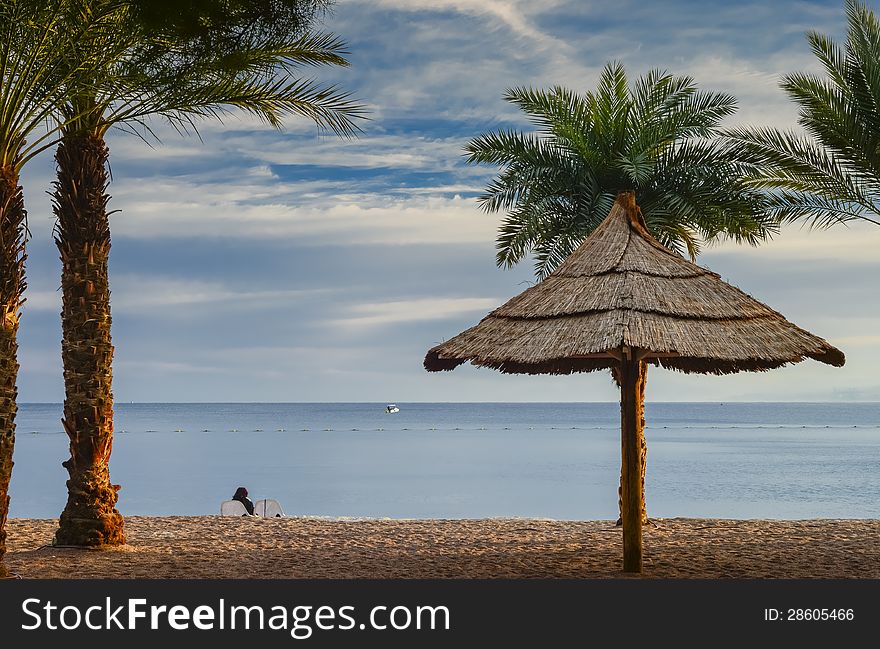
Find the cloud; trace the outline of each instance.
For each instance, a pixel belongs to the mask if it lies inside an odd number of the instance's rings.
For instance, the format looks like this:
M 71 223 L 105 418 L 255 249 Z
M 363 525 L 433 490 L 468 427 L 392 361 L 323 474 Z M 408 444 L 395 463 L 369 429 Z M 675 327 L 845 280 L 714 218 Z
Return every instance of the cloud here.
M 463 165 L 462 148 L 471 137 L 500 128 L 533 129 L 519 110 L 501 99 L 507 86 L 563 84 L 582 93 L 595 87 L 601 67 L 612 58 L 623 60 L 633 80 L 653 67 L 694 76 L 700 88 L 735 93 L 741 107 L 732 122 L 793 126 L 797 112 L 777 85 L 784 72 L 818 69 L 802 33 L 811 27 L 840 36 L 844 17 L 840 3 L 801 2 L 671 3 L 498 0 L 341 0 L 324 25 L 348 41 L 352 67 L 309 70 L 319 79 L 340 85 L 372 108 L 360 139 L 344 140 L 320 134 L 308 119 L 291 119 L 282 133 L 241 112 L 198 125 L 203 139 L 183 139 L 157 122 L 163 143 L 150 148 L 134 137 L 111 133 L 112 196 L 114 249 L 111 255 L 117 394 L 123 400 L 363 400 L 393 394 L 397 400 L 613 400 L 618 396 L 607 374 L 572 377 L 512 377 L 466 367 L 443 375 L 425 374 L 420 364 L 427 347 L 473 323 L 484 313 L 524 288 L 519 282 L 531 278 L 528 260 L 509 272 L 495 268 L 492 248 L 501 216 L 481 213 L 475 200 L 495 170 Z M 861 398 L 877 394 L 874 373 L 880 358 L 876 283 L 880 229 L 857 224 L 821 232 L 788 226 L 775 240 L 755 249 L 727 243 L 707 249 L 700 262 L 851 354 L 845 367 L 837 371 L 812 362 L 772 373 L 712 378 L 653 371 L 649 386 L 650 399 L 843 398 L 862 385 Z M 51 151 L 29 163 L 24 178 L 33 240 L 29 243 L 28 296 L 21 333 L 21 400 L 61 400 L 58 253 L 50 239 L 52 216 L 46 192 L 55 173 Z
M 278 199 L 256 205 L 239 203 L 234 200 L 218 200 L 202 192 L 203 201 L 158 200 L 146 199 L 128 202 L 132 206 L 114 220 L 114 237 L 146 239 L 205 237 L 295 240 L 302 244 L 316 245 L 333 243 L 353 245 L 382 244 L 405 245 L 422 243 L 441 244 L 485 243 L 493 240 L 499 217 L 480 213 L 472 199 L 417 194 L 411 197 L 382 194 L 339 194 L 325 205 L 323 194 L 307 205 L 288 204 Z M 148 193 L 162 196 L 169 195 L 161 186 Z M 197 185 L 185 190 L 195 197 L 199 193 Z M 172 184 L 179 188 L 188 184 L 178 181 Z
M 220 282 L 208 282 L 188 279 L 118 274 L 111 277 L 111 307 L 116 315 L 153 313 L 167 317 L 182 307 L 203 307 L 211 305 L 221 305 L 227 310 L 244 308 L 249 309 L 259 306 L 266 308 L 275 305 L 288 305 L 307 298 L 328 293 L 329 289 L 277 290 L 235 290 Z M 29 291 L 25 308 L 34 311 L 44 311 L 61 312 L 61 292 Z
M 243 290 L 232 289 L 221 283 L 216 283 L 170 278 L 123 275 L 114 279 L 112 285 L 114 291 L 113 306 L 120 313 L 138 313 L 162 309 L 189 306 L 202 306 L 221 303 L 228 309 L 246 308 L 251 309 L 258 305 L 266 308 L 281 304 L 289 304 L 313 296 L 327 293 L 329 289 L 295 290 L 254 290 L 250 288 Z
M 119 133 L 110 138 L 111 162 L 116 166 L 138 165 L 167 175 L 169 163 L 182 166 L 171 170 L 175 175 L 197 175 L 213 168 L 228 170 L 229 165 L 242 168 L 242 174 L 258 176 L 272 170 L 270 165 L 306 165 L 328 167 L 357 168 L 422 169 L 453 168 L 462 162 L 464 145 L 470 137 L 459 136 L 441 137 L 412 134 L 388 133 L 379 128 L 368 128 L 359 138 L 350 140 L 329 136 L 304 135 L 289 131 L 255 132 L 235 130 L 218 131 L 207 136 L 200 142 L 191 138 L 167 142 L 150 149 L 134 138 Z M 122 180 L 125 174 L 117 174 Z
M 880 227 L 864 222 L 851 222 L 848 226 L 842 225 L 822 230 L 794 224 L 783 226 L 782 231 L 770 241 L 757 247 L 745 246 L 728 241 L 705 249 L 707 255 L 717 258 L 734 255 L 744 259 L 759 257 L 787 261 L 808 260 L 812 263 L 823 261 L 846 262 L 847 264 L 866 263 L 880 266 L 877 250 L 880 249 Z
M 867 335 L 839 337 L 835 339 L 836 345 L 847 348 L 852 347 L 867 347 L 880 348 L 880 335 L 874 334 L 865 334 Z M 876 324 L 875 320 L 872 324 Z
M 265 164 L 278 165 L 305 165 L 336 166 L 348 168 L 391 168 L 400 170 L 413 169 L 449 169 L 462 161 L 463 147 L 468 139 L 460 137 L 433 138 L 416 135 L 386 134 L 369 130 L 356 140 L 344 140 L 337 138 L 298 138 L 287 137 L 283 134 L 266 134 L 258 136 L 241 133 L 231 134 L 220 139 L 218 148 L 227 154 L 243 155 Z
M 380 6 L 400 11 L 454 11 L 469 15 L 489 18 L 497 24 L 503 25 L 515 35 L 526 38 L 546 47 L 565 44 L 535 27 L 535 15 L 540 13 L 537 9 L 544 11 L 560 3 L 545 0 L 539 4 L 528 0 L 380 0 L 376 2 L 369 2 L 373 6 Z
M 211 375 L 234 373 L 232 369 L 223 365 L 207 365 L 201 362 L 197 363 L 145 360 L 116 360 L 115 365 L 116 370 L 131 373 L 147 373 L 156 375 L 173 376 L 184 374 Z
M 370 328 L 393 324 L 453 318 L 465 314 L 486 311 L 499 305 L 502 300 L 495 298 L 464 297 L 466 298 L 433 298 L 391 301 L 378 303 L 356 304 L 349 307 L 349 315 L 345 318 L 330 320 L 331 324 L 350 329 Z

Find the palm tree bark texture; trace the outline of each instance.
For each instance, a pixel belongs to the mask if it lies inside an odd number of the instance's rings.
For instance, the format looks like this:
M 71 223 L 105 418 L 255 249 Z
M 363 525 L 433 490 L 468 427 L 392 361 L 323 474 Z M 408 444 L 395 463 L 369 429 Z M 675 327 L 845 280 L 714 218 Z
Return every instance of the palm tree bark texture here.
M 18 182 L 18 173 L 9 167 L 0 167 L 0 310 L 0 390 L 0 577 L 8 576 L 8 572 L 2 562 L 6 549 L 6 524 L 10 502 L 8 489 L 12 474 L 15 433 L 15 418 L 17 411 L 17 378 L 19 366 L 17 359 L 17 335 L 22 297 L 25 287 L 24 265 L 26 257 L 25 252 L 26 215 L 22 190 Z
M 644 361 L 639 361 L 639 375 L 637 384 L 639 392 L 637 405 L 638 409 L 638 416 L 640 424 L 637 430 L 641 452 L 640 456 L 641 472 L 641 522 L 643 526 L 650 525 L 646 509 L 645 488 L 645 480 L 647 457 L 647 446 L 644 431 L 646 423 L 644 415 L 644 404 L 648 364 Z M 619 526 L 623 524 L 623 489 L 624 473 L 622 468 L 621 475 L 621 482 L 618 489 L 619 501 L 619 517 L 616 524 Z M 618 386 L 621 382 L 619 371 L 615 368 L 613 374 Z
M 642 514 L 644 510 L 643 491 L 644 483 L 642 443 L 644 438 L 643 427 L 644 362 L 624 356 L 619 370 L 621 394 L 621 448 L 622 452 L 621 491 L 621 515 L 623 530 L 623 568 L 625 572 L 642 572 Z
M 113 437 L 112 360 L 110 296 L 108 277 L 108 258 L 111 245 L 106 191 L 108 183 L 107 163 L 109 152 L 103 138 L 92 133 L 65 134 L 55 154 L 58 170 L 53 201 L 57 219 L 55 240 L 62 260 L 62 353 L 65 389 L 63 426 L 70 440 L 70 458 L 62 463 L 69 473 L 67 502 L 55 538 L 55 544 L 96 547 L 125 544 L 123 519 L 116 508 L 119 486 L 110 483 L 109 466 Z

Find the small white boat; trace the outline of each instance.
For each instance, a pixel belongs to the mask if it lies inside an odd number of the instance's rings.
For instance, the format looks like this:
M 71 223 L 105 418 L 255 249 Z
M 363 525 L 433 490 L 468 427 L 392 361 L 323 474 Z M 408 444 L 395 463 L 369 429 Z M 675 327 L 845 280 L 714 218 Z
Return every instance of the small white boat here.
M 386 413 L 391 414 L 399 412 L 399 407 L 395 404 L 388 404 L 385 409 Z

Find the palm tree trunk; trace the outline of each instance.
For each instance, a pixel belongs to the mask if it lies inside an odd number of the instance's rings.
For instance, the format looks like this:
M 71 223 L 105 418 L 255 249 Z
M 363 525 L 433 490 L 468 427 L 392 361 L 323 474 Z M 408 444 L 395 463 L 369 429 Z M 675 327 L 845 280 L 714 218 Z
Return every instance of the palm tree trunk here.
M 639 443 L 641 450 L 641 520 L 643 526 L 649 524 L 646 508 L 645 491 L 645 477 L 647 457 L 647 446 L 644 431 L 646 422 L 644 416 L 644 402 L 647 377 L 647 370 L 648 366 L 646 362 L 640 360 L 638 369 L 639 371 L 638 384 L 639 394 L 638 403 L 640 423 L 637 432 L 639 439 Z M 619 526 L 623 524 L 623 518 L 622 514 L 623 510 L 623 484 L 624 476 L 622 471 L 621 476 L 621 482 L 618 490 L 619 500 L 619 517 L 616 524 Z M 615 379 L 620 386 L 619 373 L 615 373 Z
M 22 297 L 26 285 L 24 272 L 26 231 L 26 215 L 22 190 L 18 183 L 18 172 L 8 167 L 2 167 L 0 171 L 0 577 L 8 576 L 8 572 L 3 563 L 3 558 L 6 552 L 6 524 L 9 507 L 8 489 L 12 474 L 15 433 L 15 418 L 17 411 L 17 378 L 19 366 L 17 359 L 17 335 Z
M 53 199 L 57 221 L 55 238 L 62 260 L 62 351 L 65 391 L 63 426 L 70 440 L 70 458 L 63 463 L 69 474 L 67 505 L 62 513 L 55 539 L 56 544 L 98 547 L 125 543 L 123 519 L 115 507 L 120 486 L 110 483 L 109 465 L 113 439 L 112 358 L 110 299 L 108 272 L 110 237 L 106 190 L 108 183 L 107 163 L 109 151 L 102 137 L 86 132 L 66 134 L 56 153 L 57 177 Z

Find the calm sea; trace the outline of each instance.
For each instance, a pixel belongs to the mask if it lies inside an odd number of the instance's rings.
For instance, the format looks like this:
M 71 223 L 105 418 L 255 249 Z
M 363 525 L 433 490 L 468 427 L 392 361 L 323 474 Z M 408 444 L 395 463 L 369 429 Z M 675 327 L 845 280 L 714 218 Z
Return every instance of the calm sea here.
M 125 515 L 213 515 L 240 484 L 248 488 L 253 499 L 273 497 L 292 515 L 413 518 L 537 517 L 564 519 L 616 519 L 620 453 L 618 404 L 608 403 L 400 403 L 400 412 L 386 415 L 384 403 L 320 403 L 316 404 L 117 404 L 115 444 L 111 464 L 112 481 L 122 485 L 118 509 Z M 649 515 L 661 517 L 798 518 L 880 518 L 880 403 L 649 403 L 647 407 L 648 431 L 647 495 Z M 67 456 L 67 439 L 60 429 L 60 404 L 25 404 L 20 407 L 11 496 L 12 517 L 56 517 L 64 506 L 66 472 L 60 465 Z

